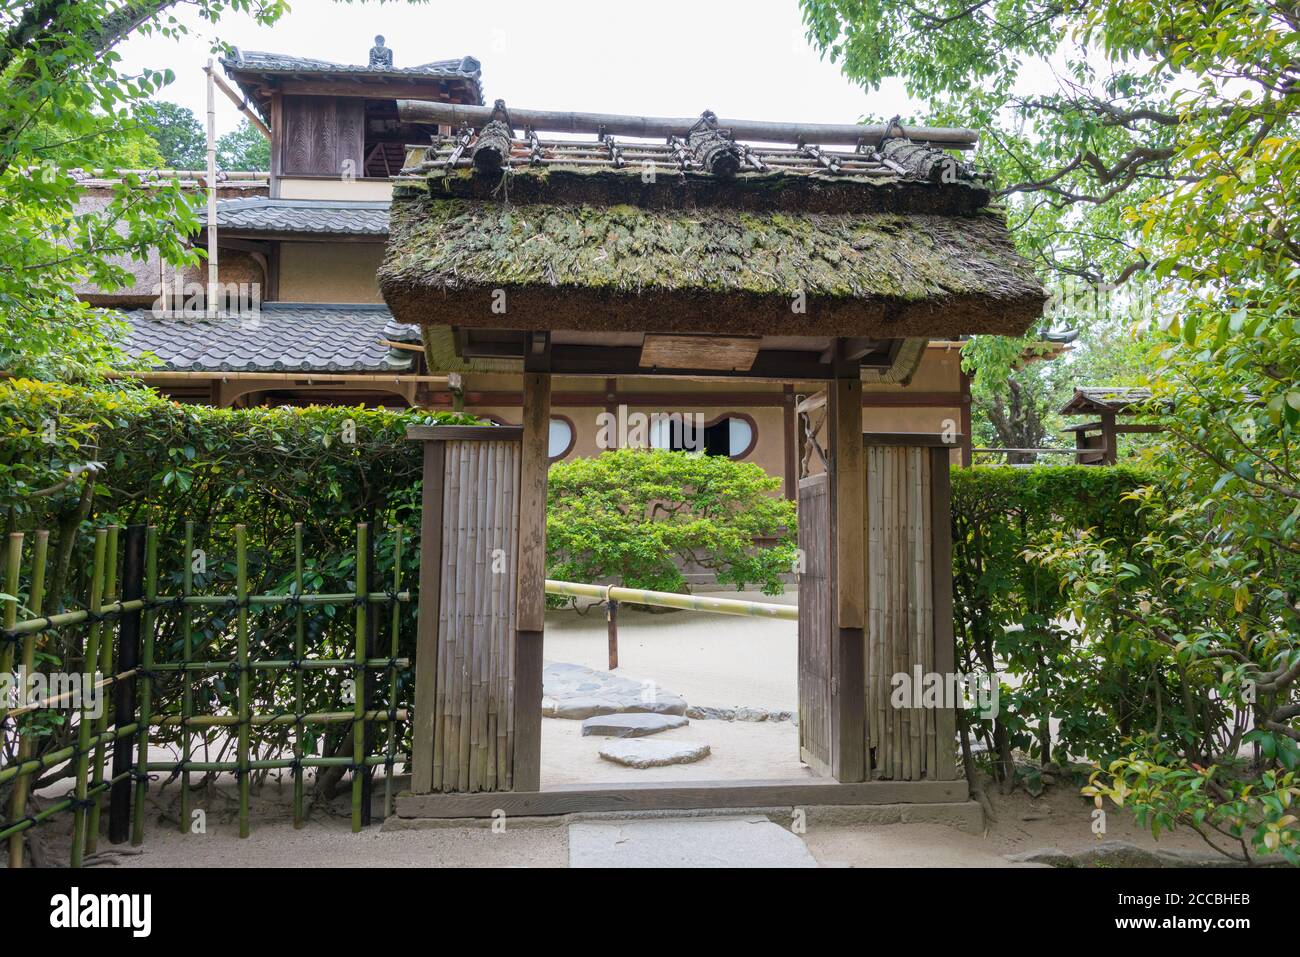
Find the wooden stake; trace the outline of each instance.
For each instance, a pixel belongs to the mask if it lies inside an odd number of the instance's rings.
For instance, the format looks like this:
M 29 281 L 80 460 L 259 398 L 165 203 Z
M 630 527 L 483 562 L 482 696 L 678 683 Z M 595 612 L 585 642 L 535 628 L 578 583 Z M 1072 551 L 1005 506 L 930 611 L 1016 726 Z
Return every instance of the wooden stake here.
M 250 831 L 250 713 L 250 673 L 248 668 L 249 654 L 246 528 L 242 523 L 234 527 L 236 544 L 236 595 L 238 612 L 236 625 L 238 686 L 236 711 L 239 718 L 237 737 L 237 770 L 239 795 L 239 837 L 248 838 Z

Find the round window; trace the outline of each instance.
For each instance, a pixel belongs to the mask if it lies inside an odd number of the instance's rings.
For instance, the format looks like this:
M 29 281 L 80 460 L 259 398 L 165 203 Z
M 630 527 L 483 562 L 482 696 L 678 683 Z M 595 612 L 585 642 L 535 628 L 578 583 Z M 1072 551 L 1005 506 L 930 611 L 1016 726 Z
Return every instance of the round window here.
M 549 434 L 548 455 L 551 460 L 557 460 L 564 457 L 572 449 L 574 442 L 574 426 L 568 419 L 560 417 L 551 417 L 549 424 Z

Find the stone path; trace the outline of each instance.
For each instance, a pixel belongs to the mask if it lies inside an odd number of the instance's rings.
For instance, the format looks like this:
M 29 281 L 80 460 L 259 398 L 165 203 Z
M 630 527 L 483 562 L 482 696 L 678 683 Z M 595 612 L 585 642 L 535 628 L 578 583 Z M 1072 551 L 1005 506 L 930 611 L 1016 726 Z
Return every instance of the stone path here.
M 546 717 L 584 719 L 592 716 L 631 712 L 682 715 L 688 704 L 684 698 L 657 686 L 653 681 L 638 681 L 574 664 L 553 662 L 544 665 L 542 710 Z
M 696 819 L 671 818 L 608 822 L 582 822 L 571 824 L 568 830 L 569 863 L 571 867 L 674 868 L 696 867 L 717 868 L 818 867 L 817 863 L 800 837 L 762 816 L 728 816 Z
M 710 754 L 710 747 L 707 743 L 676 740 L 667 741 L 636 739 L 614 739 L 602 746 L 598 753 L 602 759 L 633 768 L 644 768 L 691 763 L 701 760 Z
M 689 725 L 688 719 L 684 716 L 649 713 L 621 713 L 602 716 L 595 716 L 585 719 L 582 723 L 582 735 L 621 738 L 641 737 Z

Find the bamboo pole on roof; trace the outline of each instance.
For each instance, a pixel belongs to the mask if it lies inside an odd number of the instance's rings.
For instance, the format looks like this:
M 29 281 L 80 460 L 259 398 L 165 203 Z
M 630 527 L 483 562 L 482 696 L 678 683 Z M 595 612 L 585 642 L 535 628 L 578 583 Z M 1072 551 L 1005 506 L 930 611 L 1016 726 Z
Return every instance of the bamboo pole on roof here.
M 88 765 L 90 753 L 90 736 L 92 720 L 90 706 L 90 696 L 84 696 L 78 723 L 78 742 L 76 752 L 74 822 L 70 867 L 80 867 L 87 833 Z M 89 609 L 98 615 L 102 597 L 107 539 L 107 531 L 101 528 L 95 530 L 89 602 Z M 102 623 L 96 619 L 90 626 L 83 648 L 83 674 L 87 681 L 92 680 L 97 656 Z
M 192 756 L 192 735 L 187 724 L 183 723 L 181 731 L 181 758 L 182 764 L 179 827 L 181 834 L 189 833 L 190 824 L 190 772 L 185 766 Z M 193 538 L 194 524 L 192 520 L 186 520 L 184 534 L 184 553 L 182 563 L 182 598 L 189 598 L 193 588 Z M 187 665 L 191 662 L 193 654 L 192 618 L 187 606 L 181 606 L 181 623 L 182 664 Z M 182 718 L 186 721 L 193 716 L 194 696 L 194 680 L 187 669 L 183 669 L 182 692 Z
M 294 522 L 294 565 L 295 569 L 294 594 L 299 600 L 295 606 L 294 625 L 295 629 L 294 648 L 294 659 L 300 663 L 305 653 L 305 627 L 304 610 L 301 600 L 303 589 L 303 523 Z M 303 727 L 301 723 L 295 728 L 293 752 L 296 763 L 293 769 L 293 827 L 300 830 L 304 825 L 304 774 L 301 762 L 303 755 Z M 295 668 L 293 679 L 294 714 L 300 714 L 304 707 L 304 676 L 301 666 Z
M 144 635 L 142 661 L 139 679 L 140 696 L 139 701 L 139 715 L 145 716 L 152 715 L 152 674 L 157 614 L 152 604 L 157 596 L 157 526 L 149 525 L 146 531 L 145 560 L 145 598 L 148 603 L 143 614 L 143 627 Z M 134 847 L 143 843 L 145 798 L 147 793 L 147 775 L 138 772 L 135 781 L 135 800 L 131 842 Z M 137 736 L 137 761 L 140 766 L 148 763 L 150 737 L 148 720 L 140 720 Z
M 29 614 L 40 618 L 44 601 L 45 577 L 49 532 L 44 529 L 36 531 L 33 556 L 32 577 L 28 601 Z M 15 782 L 10 801 L 10 821 L 17 821 L 24 817 L 31 780 L 26 776 L 22 776 Z M 32 633 L 24 636 L 21 658 L 21 664 L 25 681 L 33 673 L 36 635 Z M 24 733 L 21 723 L 16 722 L 16 732 L 18 736 L 16 763 L 20 765 L 30 758 L 33 748 L 31 731 Z M 9 840 L 10 868 L 22 868 L 24 843 L 20 834 L 13 834 Z M 10 589 L 9 594 L 16 595 L 16 591 Z
M 394 760 L 396 752 L 398 678 L 395 664 L 390 663 L 388 689 L 389 713 L 386 748 L 384 818 L 390 817 L 393 811 Z M 392 586 L 394 595 L 400 594 L 402 581 L 403 527 L 399 524 L 394 530 L 394 564 Z M 390 657 L 395 663 L 399 655 L 400 603 L 393 600 L 390 615 Z
M 251 782 L 250 777 L 250 677 L 247 665 L 249 656 L 246 526 L 242 523 L 235 526 L 236 554 L 236 593 L 238 609 L 236 633 L 237 639 L 237 713 L 239 720 L 237 737 L 239 800 L 239 833 L 241 838 L 248 838 L 250 831 L 249 799 Z
M 90 818 L 86 838 L 85 854 L 89 855 L 97 849 L 104 794 L 104 789 L 97 789 L 104 779 L 104 766 L 107 759 L 106 743 L 97 746 L 93 766 L 93 786 L 97 788 L 90 811 Z M 104 572 L 103 600 L 108 604 L 116 600 L 118 547 L 120 527 L 112 524 L 108 529 L 106 562 Z M 103 676 L 113 674 L 113 631 L 121 627 L 118 621 L 105 628 L 98 643 L 99 671 Z M 109 709 L 107 701 L 103 701 L 95 727 L 96 735 L 103 740 L 109 725 Z
M 365 692 L 366 682 L 365 663 L 367 659 L 366 639 L 368 580 L 368 523 L 361 522 L 356 526 L 356 604 L 354 646 L 356 666 L 354 673 L 354 702 L 352 792 L 352 833 L 359 833 L 362 826 L 362 798 L 365 751 Z
M 895 135 L 948 148 L 965 149 L 975 147 L 978 135 L 969 129 L 914 126 L 903 127 L 897 124 L 839 124 L 760 121 L 730 118 L 716 118 L 716 125 L 731 132 L 735 139 L 780 142 L 801 140 L 805 143 L 855 145 Z M 601 134 L 659 139 L 671 136 L 685 137 L 699 122 L 701 117 L 653 117 L 618 114 L 551 111 L 511 107 L 510 120 L 514 126 L 541 132 Z M 398 99 L 398 111 L 402 122 L 443 125 L 479 129 L 493 118 L 493 108 L 419 100 Z

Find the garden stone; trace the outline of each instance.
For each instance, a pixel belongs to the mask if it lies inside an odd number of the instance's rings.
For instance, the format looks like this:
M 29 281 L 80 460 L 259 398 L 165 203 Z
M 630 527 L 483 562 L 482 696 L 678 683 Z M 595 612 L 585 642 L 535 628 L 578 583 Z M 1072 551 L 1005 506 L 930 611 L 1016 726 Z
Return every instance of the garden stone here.
M 651 713 L 623 713 L 591 717 L 583 721 L 582 736 L 599 736 L 620 738 L 641 737 L 684 726 L 689 723 L 686 717 L 675 715 L 666 715 Z
M 544 665 L 542 709 L 544 716 L 580 720 L 594 716 L 624 713 L 684 714 L 687 707 L 685 699 L 656 685 L 570 663 L 553 662 Z
M 615 739 L 603 745 L 599 750 L 600 757 L 611 762 L 638 769 L 697 762 L 710 754 L 710 745 L 697 742 L 642 740 L 644 739 Z

